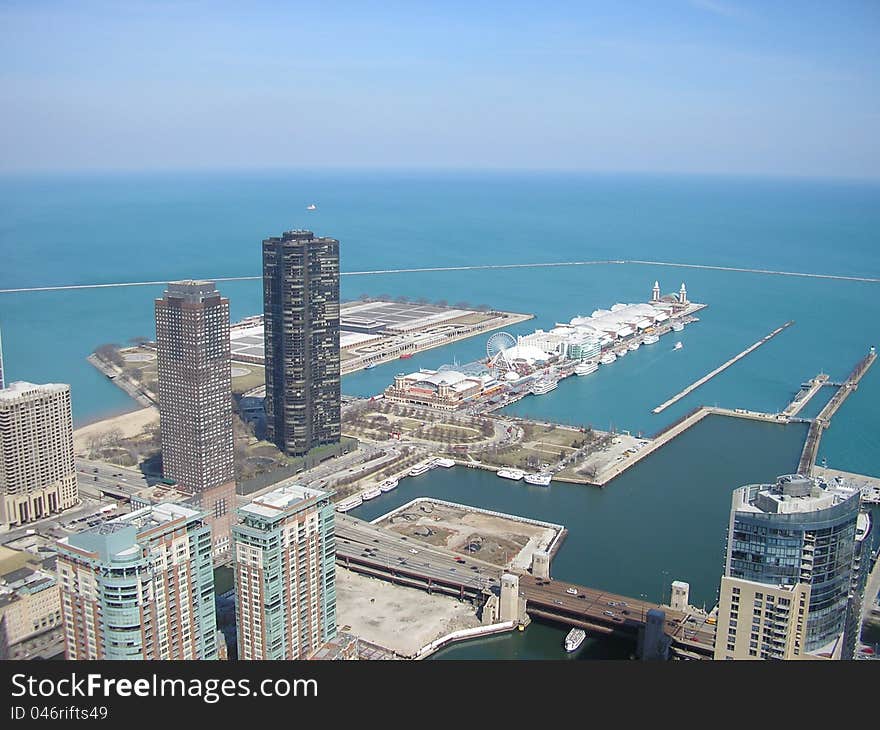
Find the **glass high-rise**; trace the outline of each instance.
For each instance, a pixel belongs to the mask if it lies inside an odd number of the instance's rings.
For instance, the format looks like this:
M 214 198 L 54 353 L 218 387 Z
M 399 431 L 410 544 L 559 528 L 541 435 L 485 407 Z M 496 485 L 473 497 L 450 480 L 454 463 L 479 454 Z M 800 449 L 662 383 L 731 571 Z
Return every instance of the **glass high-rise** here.
M 315 236 L 310 230 L 292 230 L 263 241 L 263 267 L 267 438 L 287 455 L 302 456 L 317 446 L 340 443 L 339 267 L 339 242 L 335 239 Z
M 856 530 L 860 512 L 860 494 L 858 489 L 841 484 L 797 475 L 784 475 L 773 484 L 748 485 L 735 490 L 733 495 L 726 555 L 725 578 L 743 582 L 723 587 L 715 655 L 727 645 L 732 653 L 749 646 L 758 658 L 786 658 L 783 650 L 787 642 L 796 655 L 839 656 L 842 650 L 842 636 L 852 609 L 851 593 L 857 561 Z M 787 589 L 792 595 L 784 598 L 781 608 L 778 595 L 769 600 L 755 584 Z M 746 587 L 750 597 L 747 615 L 739 598 Z M 791 613 L 792 606 L 807 621 L 799 623 Z M 790 643 L 786 627 L 798 632 Z

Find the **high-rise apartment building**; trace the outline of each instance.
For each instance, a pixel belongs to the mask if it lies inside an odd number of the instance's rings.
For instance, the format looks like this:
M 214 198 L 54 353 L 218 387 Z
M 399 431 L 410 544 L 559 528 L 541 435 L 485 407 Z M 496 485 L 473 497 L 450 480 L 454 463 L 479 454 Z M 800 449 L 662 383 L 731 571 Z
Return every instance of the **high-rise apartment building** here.
M 220 561 L 229 556 L 231 522 L 235 496 L 234 450 L 229 322 L 229 301 L 220 295 L 212 281 L 186 281 L 169 282 L 163 297 L 155 301 L 157 343 L 159 402 L 163 471 L 164 475 L 175 480 L 180 488 L 195 495 L 194 503 L 205 512 L 213 530 L 215 559 Z
M 19 381 L 0 391 L 0 525 L 21 525 L 59 512 L 78 504 L 78 491 L 74 453 L 70 386 L 62 384 L 37 385 Z
M 233 528 L 238 656 L 244 660 L 307 659 L 336 635 L 335 546 L 334 507 L 330 500 L 332 493 L 290 484 L 281 486 L 238 509 L 238 522 Z
M 217 659 L 217 645 L 213 570 L 210 529 L 200 512 L 187 506 L 165 503 L 141 509 L 60 541 L 57 564 L 67 659 L 129 660 L 134 659 Z
M 301 456 L 317 446 L 340 443 L 339 267 L 339 242 L 333 238 L 315 237 L 311 231 L 293 230 L 263 241 L 263 267 L 267 437 L 288 455 Z
M 848 658 L 843 637 L 854 607 L 853 588 L 859 584 L 857 539 L 857 525 L 860 519 L 860 493 L 857 488 L 798 475 L 779 476 L 775 484 L 748 485 L 734 490 L 727 544 L 725 573 L 721 586 L 715 650 L 715 659 L 795 659 Z
M 0 390 L 5 389 L 5 384 L 3 364 L 3 359 L 2 336 L 2 332 L 0 332 Z

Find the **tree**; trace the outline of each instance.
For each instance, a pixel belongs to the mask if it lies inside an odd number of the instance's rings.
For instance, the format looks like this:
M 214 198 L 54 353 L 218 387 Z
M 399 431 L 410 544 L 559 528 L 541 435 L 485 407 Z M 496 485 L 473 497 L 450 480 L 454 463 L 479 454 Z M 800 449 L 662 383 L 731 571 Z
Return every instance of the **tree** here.
M 124 359 L 119 352 L 119 345 L 108 343 L 107 344 L 103 344 L 96 348 L 95 353 L 98 357 L 121 368 L 124 364 Z

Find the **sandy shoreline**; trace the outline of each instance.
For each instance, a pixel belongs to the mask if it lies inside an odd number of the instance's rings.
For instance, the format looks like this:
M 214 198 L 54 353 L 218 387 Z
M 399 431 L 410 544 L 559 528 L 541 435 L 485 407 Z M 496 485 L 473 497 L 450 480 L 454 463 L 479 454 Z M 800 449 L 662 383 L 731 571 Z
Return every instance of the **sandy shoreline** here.
M 74 430 L 74 447 L 77 455 L 83 455 L 88 452 L 88 442 L 92 438 L 116 429 L 121 432 L 124 439 L 140 435 L 148 426 L 159 423 L 159 413 L 156 407 L 150 406 L 80 427 Z

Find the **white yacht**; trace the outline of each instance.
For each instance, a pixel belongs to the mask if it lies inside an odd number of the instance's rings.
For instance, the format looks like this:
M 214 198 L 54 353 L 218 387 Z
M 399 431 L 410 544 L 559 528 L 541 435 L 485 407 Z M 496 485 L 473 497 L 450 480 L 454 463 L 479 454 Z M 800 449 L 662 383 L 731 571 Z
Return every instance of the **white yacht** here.
M 361 495 L 356 495 L 343 500 L 342 500 L 336 504 L 336 510 L 341 513 L 344 513 L 361 505 L 363 501 Z
M 680 332 L 684 329 L 684 325 L 682 322 L 678 321 L 673 321 L 671 325 L 672 330 L 676 332 Z
M 567 652 L 571 653 L 578 649 L 585 639 L 586 637 L 586 633 L 583 629 L 577 628 L 573 628 L 568 633 L 564 641 L 564 646 Z
M 315 204 L 311 204 L 306 207 L 307 210 L 312 211 L 316 210 L 317 206 Z
M 615 350 L 615 353 L 619 359 L 620 358 L 626 356 L 628 353 L 628 349 L 625 347 L 623 347 L 618 350 Z
M 445 458 L 436 458 L 433 463 L 433 465 L 445 468 L 449 468 L 455 466 L 455 462 L 453 459 Z
M 535 474 L 529 474 L 524 477 L 524 481 L 530 484 L 542 486 L 549 486 L 552 479 L 552 474 L 548 472 L 543 472 Z
M 608 352 L 600 358 L 599 362 L 602 364 L 607 365 L 612 363 L 616 361 L 617 357 L 614 352 Z
M 683 345 L 681 341 L 679 341 L 675 343 L 674 350 L 679 350 L 683 348 Z
M 638 350 L 640 346 L 640 342 L 636 341 L 632 341 L 628 346 L 628 350 L 630 351 L 634 351 Z
M 391 491 L 397 487 L 400 482 L 395 478 L 390 478 L 380 483 L 379 487 L 380 491 L 384 493 Z
M 650 334 L 644 337 L 643 343 L 644 345 L 656 344 L 659 340 L 659 336 L 655 334 Z
M 424 462 L 415 466 L 408 472 L 409 476 L 418 476 L 425 473 L 431 469 L 431 465 Z
M 574 371 L 577 376 L 592 374 L 598 370 L 598 364 L 594 361 L 583 361 L 576 366 Z
M 540 395 L 548 393 L 557 388 L 558 381 L 550 377 L 543 377 L 535 382 L 531 389 L 531 393 L 535 395 Z
M 520 470 L 511 468 L 507 469 L 501 469 L 497 472 L 497 476 L 504 478 L 518 481 L 524 477 L 525 473 Z
M 381 495 L 381 491 L 378 485 L 377 487 L 373 487 L 361 493 L 361 497 L 363 501 L 371 500 Z

